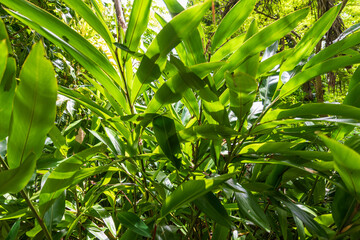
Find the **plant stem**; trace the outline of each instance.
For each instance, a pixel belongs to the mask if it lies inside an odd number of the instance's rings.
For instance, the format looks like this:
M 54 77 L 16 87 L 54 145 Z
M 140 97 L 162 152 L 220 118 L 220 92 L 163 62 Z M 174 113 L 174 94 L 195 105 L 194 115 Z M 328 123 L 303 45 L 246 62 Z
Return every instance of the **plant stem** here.
M 24 190 L 21 190 L 20 193 L 27 203 L 29 207 L 35 216 L 41 227 L 44 232 L 45 235 L 48 240 L 52 240 L 51 234 L 49 232 L 47 228 L 35 207 L 32 203 L 27 194 Z M 0 162 L 5 170 L 9 170 L 9 167 L 3 158 L 0 155 Z

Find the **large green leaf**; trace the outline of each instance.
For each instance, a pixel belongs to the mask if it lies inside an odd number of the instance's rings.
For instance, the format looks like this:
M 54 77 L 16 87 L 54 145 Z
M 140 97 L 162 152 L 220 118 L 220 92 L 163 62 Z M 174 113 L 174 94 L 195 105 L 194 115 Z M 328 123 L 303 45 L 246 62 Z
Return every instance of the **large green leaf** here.
M 360 107 L 360 97 L 359 93 L 360 87 L 360 67 L 358 67 L 356 71 L 354 73 L 349 84 L 348 91 L 348 93 L 345 98 L 343 103 L 349 105 L 354 106 L 358 108 Z
M 337 5 L 339 6 L 334 7 L 326 12 L 319 20 L 315 22 L 313 26 L 308 30 L 294 49 L 291 56 L 285 61 L 281 67 L 281 72 L 293 70 L 296 65 L 304 58 L 310 55 L 312 51 L 315 46 L 332 25 L 338 14 L 341 8 L 341 4 Z
M 212 3 L 208 0 L 205 3 L 194 6 L 182 12 L 172 19 L 158 34 L 152 42 L 142 60 L 136 74 L 137 77 L 134 79 L 132 100 L 134 101 L 139 94 L 144 84 L 147 84 L 159 78 L 165 62 L 167 54 L 184 39 L 188 38 L 192 32 L 200 22 L 203 16 Z
M 220 176 L 201 180 L 191 180 L 184 183 L 177 187 L 173 193 L 164 200 L 161 211 L 161 216 L 164 217 L 172 211 L 173 211 L 184 205 L 192 202 L 201 196 L 202 196 L 216 188 L 220 184 L 227 180 L 233 176 L 233 174 L 228 174 Z
M 6 170 L 0 172 L 0 180 L 2 184 L 0 186 L 0 195 L 3 195 L 7 193 L 16 193 L 22 190 L 27 184 L 31 178 L 35 170 L 36 161 L 35 156 L 32 152 L 25 160 L 24 163 L 17 167 L 12 169 Z
M 98 65 L 110 76 L 121 85 L 121 82 L 119 76 L 114 68 L 105 56 L 79 34 L 68 26 L 55 17 L 49 13 L 29 2 L 24 0 L 10 1 L 4 0 L 0 0 L 4 5 L 18 12 L 22 15 L 34 22 L 38 24 L 43 28 L 48 30 L 52 35 L 56 35 L 57 38 L 62 39 L 69 44 L 75 49 L 91 59 Z
M 149 238 L 151 237 L 151 233 L 149 228 L 136 214 L 129 212 L 121 212 L 117 214 L 117 216 L 121 224 L 128 228 L 134 232 L 142 236 Z
M 57 82 L 51 62 L 45 58 L 45 51 L 41 41 L 33 46 L 33 48 L 25 62 L 22 68 L 20 75 L 21 82 L 15 94 L 13 107 L 12 120 L 9 137 L 8 148 L 8 163 L 11 168 L 15 168 L 21 165 L 32 151 L 36 156 L 36 160 L 41 154 L 47 134 L 54 124 L 56 108 L 57 88 Z
M 253 10 L 256 4 L 256 0 L 239 0 L 236 5 L 231 8 L 231 9 L 222 20 L 216 31 L 212 40 L 211 48 L 212 52 L 219 46 L 225 42 L 227 38 L 228 38 L 241 27 L 242 23 L 246 20 Z
M 181 152 L 180 148 L 180 144 L 175 126 L 174 120 L 167 117 L 162 116 L 158 116 L 153 119 L 153 127 L 155 135 L 156 138 L 160 147 L 164 153 L 171 161 L 178 170 L 181 166 L 181 160 L 176 156 Z
M 231 187 L 235 192 L 235 196 L 239 209 L 240 213 L 243 218 L 248 219 L 265 230 L 269 232 L 270 230 L 270 224 L 263 210 L 258 203 L 252 193 L 241 186 L 234 181 L 230 180 L 231 181 L 227 181 L 227 185 Z
M 26 18 L 20 14 L 15 12 L 11 12 L 12 15 L 33 29 L 60 47 L 71 55 L 86 69 L 95 77 L 97 81 L 103 85 L 106 89 L 128 114 L 130 114 L 130 110 L 128 105 L 127 105 L 125 97 L 117 86 L 112 79 L 117 76 L 109 77 L 98 64 L 104 61 L 104 60 L 93 58 L 85 52 L 80 52 L 81 49 L 77 49 L 71 45 L 71 42 L 67 41 L 67 37 L 64 39 L 55 35 L 47 29 L 45 29 L 42 25 L 30 20 L 31 19 Z M 121 85 L 123 83 L 118 79 L 115 81 Z M 80 41 L 87 41 L 83 39 Z
M 309 9 L 306 8 L 295 12 L 273 23 L 256 34 L 246 41 L 228 60 L 228 64 L 222 67 L 215 75 L 215 82 L 218 88 L 222 85 L 221 81 L 224 77 L 225 72 L 228 71 L 232 72 L 235 69 L 249 57 L 254 55 L 258 53 L 264 49 L 296 27 L 299 22 L 307 16 Z
M 254 78 L 248 74 L 240 72 L 235 75 L 227 72 L 225 76 L 227 85 L 230 90 L 230 108 L 235 114 L 239 120 L 241 122 L 250 110 L 251 107 L 256 96 L 257 84 Z
M 183 61 L 187 60 L 186 61 L 189 67 L 190 66 L 195 64 L 199 64 L 205 62 L 205 58 L 204 53 L 202 40 L 199 29 L 194 29 L 190 34 L 188 37 L 183 40 L 183 46 L 185 51 L 185 55 Z M 184 11 L 184 8 L 175 0 L 164 0 L 165 3 L 170 13 L 173 17 Z
M 334 163 L 335 169 L 340 175 L 348 190 L 355 196 L 360 200 L 360 155 L 354 150 L 345 145 L 338 142 L 325 136 L 320 134 L 319 136 L 330 149 L 334 157 Z
M 96 205 L 92 206 L 92 209 L 96 211 L 96 212 L 103 221 L 109 230 L 112 234 L 114 236 L 116 236 L 116 227 L 114 221 L 112 217 L 105 208 L 104 208 L 98 204 L 94 204 Z
M 328 115 L 341 116 L 347 118 L 354 119 L 360 121 L 360 109 L 349 105 L 340 104 L 318 103 L 313 103 L 309 104 L 304 104 L 298 107 L 287 109 L 277 109 L 270 111 L 265 115 L 261 121 L 263 123 L 278 120 L 290 118 L 303 117 L 308 117 L 306 118 L 322 115 Z
M 209 192 L 202 196 L 201 196 L 194 201 L 195 205 L 203 212 L 209 217 L 219 224 L 220 224 L 228 228 L 232 228 L 233 224 L 226 210 L 219 200 L 212 192 Z
M 8 235 L 5 240 L 14 240 L 18 238 L 16 238 L 18 233 L 18 232 L 20 228 L 20 221 L 21 223 L 20 219 L 16 221 L 11 228 Z
M 124 42 L 125 45 L 132 51 L 136 52 L 137 49 L 140 43 L 141 37 L 141 36 L 145 30 L 146 30 L 149 18 L 150 8 L 152 0 L 135 0 L 132 6 L 132 8 L 128 26 L 125 37 Z M 128 53 L 126 53 L 125 56 L 125 62 L 128 58 Z

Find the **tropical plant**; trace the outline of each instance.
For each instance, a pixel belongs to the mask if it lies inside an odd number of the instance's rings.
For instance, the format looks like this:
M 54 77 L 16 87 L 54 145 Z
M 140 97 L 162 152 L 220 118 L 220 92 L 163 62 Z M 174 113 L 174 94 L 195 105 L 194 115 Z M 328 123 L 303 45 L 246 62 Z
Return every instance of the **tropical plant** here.
M 21 69 L 17 84 L 15 77 L 15 61 L 4 23 L 0 29 L 1 88 L 0 127 L 1 152 L 0 221 L 3 236 L 9 239 L 21 238 L 48 239 L 235 239 L 354 238 L 359 230 L 359 138 L 353 134 L 360 121 L 358 94 L 360 69 L 354 73 L 344 104 L 289 104 L 287 98 L 306 82 L 319 75 L 360 62 L 360 54 L 352 48 L 360 43 L 359 32 L 352 28 L 337 42 L 308 59 L 317 44 L 331 26 L 342 6 L 335 6 L 322 16 L 305 34 L 295 48 L 279 52 L 277 41 L 288 33 L 307 16 L 309 8 L 298 10 L 262 29 L 253 20 L 246 34 L 230 39 L 254 9 L 256 0 L 241 0 L 226 14 L 209 43 L 205 42 L 200 22 L 211 6 L 210 0 L 185 10 L 176 0 L 164 0 L 173 20 L 166 22 L 160 15 L 156 16 L 162 28 L 144 52 L 139 46 L 149 19 L 151 0 L 134 0 L 127 30 L 118 26 L 115 37 L 102 16 L 101 1 L 63 0 L 100 35 L 107 47 L 107 54 L 100 51 L 87 40 L 55 16 L 25 0 L 0 0 L 7 12 L 65 51 L 83 67 L 78 77 L 84 84 L 71 88 L 56 85 L 55 71 L 47 58 L 42 41 L 35 44 Z M 56 89 L 61 96 L 56 117 Z M 345 145 L 338 142 L 346 137 Z

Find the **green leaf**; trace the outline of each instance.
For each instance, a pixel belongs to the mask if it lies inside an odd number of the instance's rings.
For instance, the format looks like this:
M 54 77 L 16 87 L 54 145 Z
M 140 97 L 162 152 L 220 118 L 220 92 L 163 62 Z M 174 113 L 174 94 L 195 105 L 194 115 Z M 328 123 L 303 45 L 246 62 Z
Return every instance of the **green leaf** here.
M 325 13 L 319 20 L 315 22 L 313 26 L 308 30 L 294 49 L 290 57 L 285 61 L 281 67 L 281 72 L 293 70 L 298 63 L 303 59 L 310 55 L 312 51 L 316 44 L 320 41 L 323 36 L 329 29 L 332 25 L 338 15 L 341 8 L 341 3 L 337 6 L 332 8 Z
M 132 6 L 128 27 L 126 31 L 124 42 L 123 44 L 127 46 L 130 50 L 136 52 L 137 49 L 140 43 L 141 37 L 141 36 L 147 28 L 147 26 L 149 19 L 150 8 L 152 1 L 153 0 L 135 0 Z M 128 55 L 126 52 L 125 57 L 125 61 L 129 60 L 128 59 Z
M 219 185 L 233 176 L 235 174 L 228 174 L 220 176 L 201 180 L 190 180 L 178 186 L 172 194 L 167 197 L 163 203 L 161 210 L 161 216 L 164 217 L 172 211 L 177 209 L 182 206 L 192 202 L 201 196 L 202 196 L 216 188 Z
M 151 233 L 149 228 L 136 214 L 129 212 L 121 212 L 117 214 L 118 219 L 120 222 L 120 223 L 134 232 L 142 236 L 150 238 L 151 237 Z
M 57 82 L 51 62 L 45 58 L 45 50 L 41 42 L 34 45 L 22 68 L 20 75 L 21 82 L 18 87 L 14 98 L 13 112 L 8 145 L 8 163 L 10 168 L 15 168 L 21 165 L 27 157 L 32 151 L 36 156 L 35 161 L 41 154 L 47 134 L 52 127 L 54 123 L 56 111 L 57 87 Z
M 195 205 L 203 212 L 209 217 L 213 219 L 217 224 L 220 224 L 228 228 L 232 228 L 233 224 L 227 212 L 224 207 L 221 203 L 219 199 L 211 192 L 209 192 L 204 195 L 201 196 L 194 201 Z
M 335 56 L 344 51 L 359 44 L 360 44 L 360 32 L 357 32 L 346 38 L 342 40 L 332 44 L 324 49 L 322 50 L 313 57 L 305 64 L 304 69 L 310 68 L 311 67 L 334 56 Z
M 238 36 L 231 39 L 219 48 L 211 57 L 211 62 L 217 61 L 221 61 L 222 60 L 228 56 L 236 51 L 241 45 L 244 42 L 245 34 L 242 34 Z
M 177 169 L 180 169 L 181 165 L 181 159 L 177 158 L 177 154 L 181 153 L 180 147 L 180 143 L 178 138 L 177 133 L 175 126 L 174 120 L 167 117 L 162 116 L 158 116 L 153 119 L 153 127 L 155 135 L 156 138 L 160 147 L 164 153 L 171 161 Z
M 254 55 L 258 53 L 264 49 L 296 27 L 299 22 L 307 16 L 310 9 L 307 8 L 300 10 L 293 13 L 273 23 L 256 34 L 246 41 L 244 43 L 228 60 L 228 64 L 222 67 L 215 75 L 215 82 L 218 89 L 222 85 L 221 81 L 224 77 L 225 72 L 228 71 L 232 72 L 242 63 L 249 57 Z
M 77 178 L 80 177 L 79 172 L 81 166 L 89 159 L 96 154 L 103 152 L 107 149 L 104 145 L 101 145 L 96 147 L 90 148 L 76 154 L 65 160 L 50 174 L 41 190 L 39 198 L 39 208 L 42 215 L 49 209 L 55 200 L 60 197 L 64 190 L 78 180 Z
M 46 29 L 58 38 L 62 39 L 69 44 L 75 49 L 91 59 L 97 64 L 118 83 L 121 84 L 120 78 L 116 71 L 106 57 L 98 50 L 86 40 L 82 36 L 65 24 L 55 17 L 49 13 L 29 2 L 24 0 L 12 1 L 0 0 L 1 3 L 14 10 L 18 12 L 24 16 L 37 24 L 41 26 L 41 28 Z M 86 13 L 88 14 L 88 10 Z
M 221 125 L 209 124 L 205 124 L 203 125 L 190 127 L 179 131 L 179 138 L 183 141 L 187 141 L 194 142 L 200 138 L 207 139 L 215 140 L 220 139 L 220 140 L 227 139 L 240 134 L 236 131 L 228 127 L 226 127 Z
M 43 219 L 46 225 L 47 229 L 51 232 L 53 228 L 53 226 L 55 226 L 61 221 L 63 216 L 65 212 L 65 203 L 66 195 L 64 191 L 60 196 L 60 197 L 56 199 L 49 209 L 45 212 L 44 217 Z
M 350 81 L 348 89 L 348 93 L 345 98 L 343 103 L 349 105 L 354 106 L 358 108 L 360 108 L 360 101 L 359 97 L 360 97 L 359 93 L 360 87 L 360 67 L 358 67 L 356 71 L 354 73 Z
M 246 20 L 253 10 L 257 0 L 239 0 L 236 5 L 231 8 L 231 9 L 222 20 L 216 31 L 212 40 L 211 49 L 213 53 L 215 49 L 222 44 L 235 32 L 239 29 L 245 20 Z
M 152 42 L 141 62 L 136 74 L 137 78 L 134 79 L 134 83 L 132 87 L 134 93 L 131 98 L 133 102 L 139 94 L 144 84 L 147 84 L 159 78 L 165 62 L 167 54 L 177 45 L 179 44 L 181 40 L 188 38 L 192 32 L 191 30 L 196 28 L 205 13 L 212 3 L 208 0 L 204 3 L 191 7 L 174 17 L 158 34 Z
M 344 67 L 352 65 L 360 62 L 360 55 L 355 56 L 342 56 L 319 63 L 297 74 L 287 82 L 283 86 L 280 91 L 279 98 L 282 98 L 289 95 L 298 89 L 298 88 L 311 79 L 322 74 Z
M 268 232 L 270 231 L 270 225 L 268 220 L 263 210 L 258 203 L 255 198 L 250 191 L 248 191 L 240 185 L 235 182 L 236 181 L 231 180 L 226 182 L 228 186 L 232 188 L 235 192 L 235 196 L 239 209 L 240 214 L 243 218 L 248 219 Z
M 114 83 L 113 78 L 121 86 L 123 83 L 118 76 L 113 73 L 111 79 L 108 74 L 96 63 L 100 63 L 106 61 L 101 59 L 93 58 L 85 52 L 84 53 L 77 49 L 68 42 L 70 41 L 66 41 L 67 37 L 64 39 L 51 33 L 40 24 L 30 20 L 19 14 L 15 12 L 11 12 L 12 15 L 51 41 L 60 47 L 71 55 L 86 69 L 95 77 L 97 81 L 103 85 L 113 97 L 122 107 L 130 115 L 130 110 L 126 102 L 125 96 L 123 95 L 118 86 Z M 79 42 L 85 41 L 84 39 Z M 100 53 L 103 57 L 105 56 Z M 117 74 L 115 70 L 113 71 Z M 96 49 L 93 51 L 97 51 Z
M 334 200 L 332 201 L 331 208 L 332 215 L 336 225 L 338 229 L 342 229 L 344 226 L 350 219 L 349 219 L 351 215 L 354 211 L 356 204 L 356 199 L 347 192 L 342 189 L 338 187 L 336 189 Z
M 335 169 L 339 174 L 346 186 L 349 191 L 358 199 L 360 199 L 360 156 L 357 152 L 343 144 L 340 143 L 321 134 L 319 136 L 329 148 L 331 152 L 334 157 L 334 165 Z
M 103 221 L 109 230 L 112 234 L 114 236 L 116 236 L 116 227 L 113 219 L 106 209 L 99 205 L 100 204 L 94 204 L 96 205 L 92 206 L 92 209 L 96 211 L 99 216 Z
M 16 71 L 16 63 L 15 59 L 11 57 L 9 58 L 6 57 L 7 61 L 5 71 L 1 80 L 0 87 L 0 103 L 1 101 L 0 108 L 0 141 L 4 139 L 9 134 L 10 124 L 12 109 L 13 101 L 15 93 L 16 83 L 15 77 Z M 7 50 L 2 48 L 0 51 L 7 53 Z
M 175 75 L 161 85 L 150 102 L 146 110 L 149 113 L 158 111 L 163 105 L 173 103 L 179 101 L 183 96 L 187 102 L 190 100 L 186 95 L 186 91 L 193 85 L 190 81 L 189 85 L 186 77 L 185 81 L 180 75 L 180 73 L 176 73 Z M 210 63 L 205 63 L 191 66 L 189 69 L 199 78 L 201 79 L 205 77 L 210 73 L 225 64 L 224 62 L 214 62 Z M 196 106 L 193 108 L 198 109 Z
M 216 224 L 215 227 L 214 232 L 212 238 L 212 240 L 219 240 L 228 239 L 229 234 L 230 230 L 230 229 L 219 224 Z
M 94 30 L 98 32 L 108 45 L 110 48 L 114 39 L 111 34 L 105 23 L 102 20 L 102 18 L 98 18 L 86 4 L 86 3 L 81 0 L 64 0 L 65 3 L 73 9 L 74 9 L 76 13 L 80 15 Z
M 20 219 L 16 221 L 11 228 L 8 235 L 5 240 L 15 240 L 19 231 L 20 227 L 21 220 Z
M 18 167 L 7 170 L 1 171 L 0 174 L 0 180 L 2 184 L 0 186 L 0 195 L 4 195 L 6 193 L 16 193 L 22 190 L 27 184 L 31 178 L 35 170 L 36 161 L 34 153 L 30 153 L 23 163 L 19 166 Z
M 256 96 L 257 84 L 253 77 L 245 73 L 240 72 L 235 75 L 231 74 L 228 71 L 225 75 L 227 85 L 230 90 L 230 108 L 235 114 L 240 122 L 241 122 L 248 113 L 254 101 Z

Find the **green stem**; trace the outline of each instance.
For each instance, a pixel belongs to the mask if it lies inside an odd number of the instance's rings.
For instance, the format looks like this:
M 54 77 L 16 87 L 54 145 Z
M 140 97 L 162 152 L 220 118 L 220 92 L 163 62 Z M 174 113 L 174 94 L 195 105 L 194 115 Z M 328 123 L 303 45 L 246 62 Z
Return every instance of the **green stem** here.
M 52 240 L 51 234 L 49 232 L 40 215 L 33 204 L 24 190 L 21 190 L 20 193 L 27 203 L 29 207 L 35 216 L 41 227 L 44 232 L 45 235 L 48 240 Z M 9 170 L 9 167 L 2 157 L 0 155 L 0 161 L 2 165 L 5 170 Z

